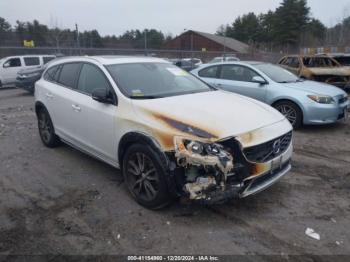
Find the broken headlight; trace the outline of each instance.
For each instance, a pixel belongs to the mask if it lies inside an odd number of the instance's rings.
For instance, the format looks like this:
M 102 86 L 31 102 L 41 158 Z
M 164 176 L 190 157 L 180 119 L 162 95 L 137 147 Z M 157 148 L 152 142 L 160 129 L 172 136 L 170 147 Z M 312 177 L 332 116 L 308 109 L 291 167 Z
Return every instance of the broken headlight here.
M 179 137 L 174 137 L 175 151 L 175 156 L 179 165 L 185 167 L 191 165 L 208 167 L 210 166 L 214 167 L 218 167 L 222 172 L 222 173 L 227 174 L 233 167 L 233 157 L 222 145 L 215 143 L 211 143 L 190 139 Z
M 181 151 L 185 150 L 192 153 L 201 155 L 203 156 L 207 155 L 220 156 L 224 156 L 228 154 L 224 149 L 223 146 L 215 143 L 207 143 L 184 138 L 176 137 L 175 138 L 175 148 Z
M 308 95 L 308 99 L 309 98 L 314 101 L 321 104 L 331 104 L 335 103 L 335 101 L 332 97 L 328 96 L 320 95 Z

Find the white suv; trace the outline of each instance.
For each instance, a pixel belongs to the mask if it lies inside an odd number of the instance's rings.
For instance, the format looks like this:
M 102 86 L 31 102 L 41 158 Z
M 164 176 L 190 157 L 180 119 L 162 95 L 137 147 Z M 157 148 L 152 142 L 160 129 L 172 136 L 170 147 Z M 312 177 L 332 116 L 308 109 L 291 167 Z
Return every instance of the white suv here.
M 292 128 L 289 122 L 276 110 L 264 104 L 246 97 L 214 89 L 197 78 L 166 61 L 154 58 L 120 57 L 74 57 L 53 61 L 36 84 L 35 93 L 35 106 L 41 139 L 46 146 L 54 147 L 63 141 L 117 168 L 121 168 L 127 186 L 133 197 L 141 204 L 149 208 L 159 208 L 170 202 L 175 197 L 182 196 L 208 204 L 217 203 L 233 198 L 242 198 L 256 193 L 270 186 L 289 171 L 291 167 L 292 145 Z
M 52 60 L 56 58 L 54 55 L 28 55 L 24 56 L 14 56 L 2 58 L 0 61 L 0 87 L 5 86 L 11 85 L 15 83 L 18 73 L 23 70 L 42 66 Z

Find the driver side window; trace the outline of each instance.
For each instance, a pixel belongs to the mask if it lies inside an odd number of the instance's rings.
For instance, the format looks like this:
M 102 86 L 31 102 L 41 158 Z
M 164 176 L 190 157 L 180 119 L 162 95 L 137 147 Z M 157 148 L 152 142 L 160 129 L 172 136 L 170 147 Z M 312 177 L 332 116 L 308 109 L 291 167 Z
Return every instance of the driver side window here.
M 223 65 L 221 71 L 220 77 L 221 79 L 237 81 L 246 82 L 252 82 L 252 81 L 255 76 L 259 76 L 257 73 L 249 68 L 243 66 L 235 65 Z
M 84 64 L 81 70 L 77 89 L 80 91 L 89 95 L 91 95 L 94 89 L 104 89 L 108 91 L 110 91 L 110 86 L 108 81 L 101 70 L 100 70 L 94 66 L 89 64 Z
M 21 62 L 20 58 L 13 58 L 8 60 L 4 63 L 3 67 L 5 68 L 16 67 L 21 67 Z

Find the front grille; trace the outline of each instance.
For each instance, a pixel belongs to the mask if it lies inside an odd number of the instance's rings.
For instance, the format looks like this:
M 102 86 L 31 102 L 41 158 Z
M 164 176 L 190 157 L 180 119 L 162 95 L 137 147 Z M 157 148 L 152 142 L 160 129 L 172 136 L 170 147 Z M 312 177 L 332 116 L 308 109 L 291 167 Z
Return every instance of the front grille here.
M 262 163 L 267 162 L 279 156 L 285 152 L 288 148 L 291 143 L 292 139 L 292 131 L 280 137 L 260 145 L 255 146 L 247 148 L 244 149 L 244 153 L 247 159 L 252 162 L 258 163 Z

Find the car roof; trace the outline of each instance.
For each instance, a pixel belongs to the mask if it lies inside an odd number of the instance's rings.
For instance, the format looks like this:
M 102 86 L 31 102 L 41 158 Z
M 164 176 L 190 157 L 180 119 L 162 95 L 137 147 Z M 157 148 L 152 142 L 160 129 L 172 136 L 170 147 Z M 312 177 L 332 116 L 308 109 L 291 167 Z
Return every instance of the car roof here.
M 193 71 L 204 69 L 203 68 L 214 66 L 223 65 L 236 65 L 249 66 L 253 66 L 263 64 L 270 64 L 272 63 L 257 61 L 224 61 L 220 62 L 204 64 Z
M 315 55 L 287 55 L 282 58 L 294 57 L 307 58 L 329 58 L 329 56 L 324 54 L 317 54 Z
M 22 58 L 29 57 L 57 57 L 54 55 L 47 55 L 39 54 L 41 55 L 36 54 L 33 54 L 29 55 L 17 55 L 0 58 L 3 59 L 7 59 L 11 58 L 24 57 Z
M 168 61 L 163 59 L 151 57 L 141 56 L 73 56 L 69 57 L 65 57 L 61 58 L 57 61 L 58 63 L 67 62 L 96 62 L 103 65 L 121 64 L 130 63 L 167 63 L 172 64 Z
M 326 55 L 330 56 L 331 57 L 350 57 L 350 53 L 327 53 Z

